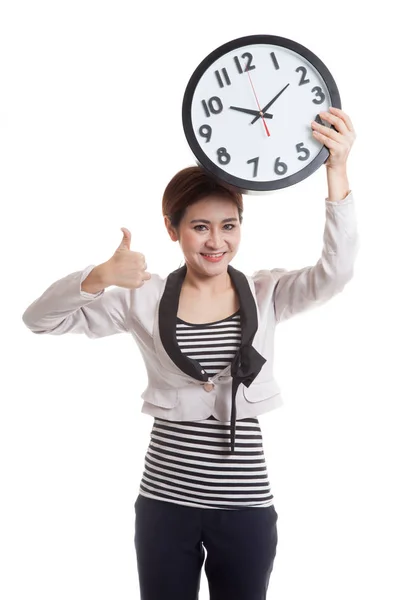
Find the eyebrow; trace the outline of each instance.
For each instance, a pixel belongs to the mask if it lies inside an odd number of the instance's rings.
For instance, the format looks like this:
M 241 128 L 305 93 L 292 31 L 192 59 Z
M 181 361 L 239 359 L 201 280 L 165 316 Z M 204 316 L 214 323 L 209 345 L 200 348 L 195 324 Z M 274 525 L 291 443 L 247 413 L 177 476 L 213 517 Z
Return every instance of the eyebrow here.
M 211 221 L 203 219 L 193 219 L 195 220 L 191 220 L 190 223 L 202 223 L 211 224 Z M 238 219 L 237 218 L 227 218 L 225 219 L 220 222 L 225 223 L 234 221 L 238 221 Z

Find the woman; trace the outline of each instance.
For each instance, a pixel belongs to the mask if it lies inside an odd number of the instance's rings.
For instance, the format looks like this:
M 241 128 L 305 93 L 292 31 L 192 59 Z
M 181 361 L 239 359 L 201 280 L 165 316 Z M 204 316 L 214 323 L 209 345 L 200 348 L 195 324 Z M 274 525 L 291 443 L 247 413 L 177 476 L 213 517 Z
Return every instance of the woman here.
M 83 333 L 94 338 L 125 332 L 132 333 L 142 353 L 148 375 L 148 386 L 143 393 L 143 412 L 155 417 L 139 492 L 136 502 L 135 543 L 142 600 L 197 600 L 201 570 L 207 549 L 205 565 L 211 600 L 265 600 L 277 546 L 277 516 L 270 488 L 258 416 L 283 403 L 273 376 L 273 341 L 275 324 L 337 295 L 351 278 L 358 244 L 353 198 L 347 181 L 346 161 L 355 137 L 350 119 L 342 110 L 331 108 L 329 113 L 319 113 L 334 129 L 312 122 L 313 135 L 330 149 L 326 164 L 328 187 L 323 251 L 317 265 L 294 271 L 275 269 L 247 276 L 229 265 L 239 248 L 243 206 L 242 196 L 210 178 L 200 167 L 190 167 L 177 173 L 165 189 L 162 206 L 166 228 L 173 241 L 179 241 L 186 264 L 164 278 L 147 272 L 143 254 L 130 250 L 131 234 L 126 228 L 120 246 L 108 261 L 69 275 L 54 283 L 24 312 L 23 321 L 34 333 Z M 105 293 L 107 286 L 117 287 Z

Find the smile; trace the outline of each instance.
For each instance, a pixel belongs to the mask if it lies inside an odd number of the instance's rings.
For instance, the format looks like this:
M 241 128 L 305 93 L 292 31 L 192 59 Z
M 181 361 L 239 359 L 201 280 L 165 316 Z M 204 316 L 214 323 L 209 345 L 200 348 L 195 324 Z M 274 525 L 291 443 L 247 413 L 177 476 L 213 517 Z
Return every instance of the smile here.
M 214 262 L 221 260 L 225 253 L 224 251 L 223 253 L 213 254 L 209 254 L 201 253 L 201 254 L 206 260 Z

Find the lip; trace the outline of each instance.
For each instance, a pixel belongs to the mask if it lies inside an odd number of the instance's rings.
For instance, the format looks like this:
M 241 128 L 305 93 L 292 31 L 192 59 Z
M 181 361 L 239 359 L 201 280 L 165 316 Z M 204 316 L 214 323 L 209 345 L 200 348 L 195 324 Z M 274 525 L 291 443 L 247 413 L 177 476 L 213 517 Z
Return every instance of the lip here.
M 203 258 L 209 262 L 217 262 L 221 261 L 224 257 L 226 253 L 227 252 L 223 252 L 221 256 L 216 256 L 212 254 L 208 255 L 210 256 L 205 256 L 205 253 L 200 253 Z M 221 254 L 219 253 L 214 253 L 217 254 Z

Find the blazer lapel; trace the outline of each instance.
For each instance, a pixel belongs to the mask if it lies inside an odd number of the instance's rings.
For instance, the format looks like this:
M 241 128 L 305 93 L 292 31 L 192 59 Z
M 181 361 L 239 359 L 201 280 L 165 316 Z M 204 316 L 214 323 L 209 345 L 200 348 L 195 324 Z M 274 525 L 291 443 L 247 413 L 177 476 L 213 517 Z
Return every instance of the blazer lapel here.
M 168 275 L 162 296 L 159 304 L 158 323 L 160 338 L 165 350 L 171 359 L 178 367 L 182 371 L 191 377 L 203 381 L 207 381 L 207 375 L 201 373 L 202 369 L 199 363 L 184 355 L 181 351 L 176 338 L 176 321 L 178 309 L 180 293 L 187 269 L 186 264 L 184 266 L 174 271 Z
M 208 375 L 203 373 L 199 363 L 182 353 L 176 338 L 176 321 L 178 310 L 180 293 L 187 270 L 186 264 L 168 275 L 163 293 L 159 305 L 158 323 L 161 342 L 169 356 L 179 369 L 191 377 L 203 381 L 207 381 Z M 266 360 L 251 346 L 258 328 L 257 307 L 247 279 L 243 273 L 228 265 L 228 272 L 239 297 L 240 305 L 241 333 L 241 346 L 232 363 L 232 373 L 236 370 L 236 374 L 242 373 L 246 380 L 242 382 L 248 386 L 258 373 Z M 251 377 L 256 369 L 257 373 Z M 247 379 L 252 379 L 247 384 Z

